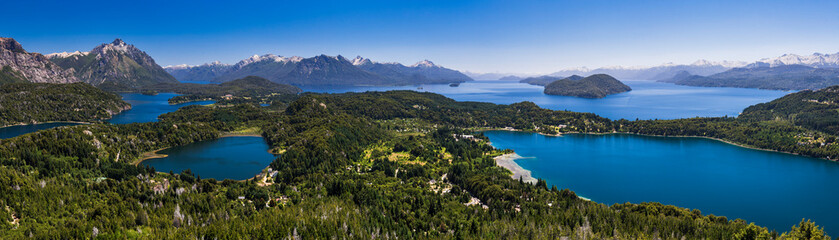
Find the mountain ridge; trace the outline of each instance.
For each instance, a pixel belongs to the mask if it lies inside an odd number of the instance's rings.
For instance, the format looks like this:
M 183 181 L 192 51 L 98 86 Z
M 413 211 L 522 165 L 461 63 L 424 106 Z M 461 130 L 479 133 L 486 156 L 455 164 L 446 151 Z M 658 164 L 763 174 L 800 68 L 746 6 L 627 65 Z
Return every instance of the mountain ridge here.
M 398 63 L 382 63 L 358 56 L 351 60 L 340 55 L 336 56 L 328 56 L 323 54 L 308 58 L 296 56 L 290 57 L 279 56 L 272 54 L 263 55 L 254 55 L 235 64 L 214 63 L 191 66 L 186 65 L 168 66 L 163 69 L 182 81 L 201 81 L 224 82 L 248 76 L 259 76 L 275 82 L 303 86 L 358 85 L 396 85 L 460 83 L 473 80 L 461 72 L 436 65 L 427 59 L 408 66 Z

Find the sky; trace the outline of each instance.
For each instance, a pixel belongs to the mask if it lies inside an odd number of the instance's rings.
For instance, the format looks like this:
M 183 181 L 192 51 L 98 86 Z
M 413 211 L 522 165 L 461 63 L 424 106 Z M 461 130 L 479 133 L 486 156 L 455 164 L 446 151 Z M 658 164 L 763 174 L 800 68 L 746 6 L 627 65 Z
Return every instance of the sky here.
M 669 62 L 689 64 L 699 59 L 751 61 L 788 54 L 839 53 L 839 13 L 839 1 L 578 1 L 511 0 L 507 1 L 434 1 L 201 1 L 187 2 L 165 1 L 60 1 L 12 0 L 3 4 L 3 22 L 0 26 L 0 36 L 16 38 L 29 52 L 51 53 L 55 52 L 88 51 L 97 45 L 119 38 L 147 52 L 161 65 L 200 64 L 215 61 L 234 63 L 251 55 L 271 53 L 283 56 L 341 55 L 351 59 L 359 55 L 377 61 L 410 64 L 426 59 L 443 66 L 469 72 L 548 73 L 575 67 L 630 66 L 651 66 Z

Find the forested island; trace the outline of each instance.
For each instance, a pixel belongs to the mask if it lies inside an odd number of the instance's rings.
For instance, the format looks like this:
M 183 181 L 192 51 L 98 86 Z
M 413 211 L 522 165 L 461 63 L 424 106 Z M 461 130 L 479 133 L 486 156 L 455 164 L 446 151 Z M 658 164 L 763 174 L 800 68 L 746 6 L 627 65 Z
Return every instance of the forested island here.
M 494 149 L 478 130 L 509 128 L 547 133 L 575 132 L 594 133 L 627 132 L 668 135 L 703 135 L 732 140 L 785 141 L 821 132 L 791 123 L 730 118 L 710 118 L 661 121 L 613 121 L 593 114 L 543 109 L 529 102 L 506 105 L 472 102 L 458 102 L 436 94 L 405 91 L 336 94 L 287 94 L 282 107 L 267 108 L 248 103 L 207 106 L 189 106 L 161 116 L 159 122 L 118 125 L 94 124 L 51 129 L 0 141 L 0 208 L 0 215 L 8 224 L 0 225 L 0 238 L 205 238 L 265 238 L 350 236 L 354 238 L 558 238 L 650 238 L 723 239 L 794 238 L 825 235 L 813 222 L 804 221 L 783 234 L 743 221 L 657 203 L 627 203 L 608 206 L 578 198 L 573 191 L 548 186 L 543 179 L 531 184 L 510 177 L 511 172 L 496 165 L 493 158 L 509 151 Z M 206 179 L 189 171 L 165 174 L 136 164 L 143 154 L 165 148 L 216 138 L 243 128 L 259 130 L 271 148 L 283 153 L 269 166 L 275 176 L 242 181 Z M 812 154 L 835 146 L 798 145 L 802 154 Z M 760 142 L 739 142 L 760 146 Z
M 571 96 L 587 98 L 602 98 L 608 95 L 630 91 L 630 87 L 624 84 L 613 77 L 605 74 L 595 74 L 584 78 L 578 79 L 573 76 L 565 79 L 557 80 L 545 85 L 544 93 L 550 95 L 554 95 Z
M 161 83 L 141 88 L 138 90 L 145 92 L 174 92 L 182 95 L 169 99 L 169 103 L 172 104 L 203 100 L 213 100 L 221 104 L 234 103 L 241 103 L 241 100 L 250 100 L 246 102 L 271 103 L 272 99 L 280 97 L 299 93 L 303 90 L 290 85 L 275 83 L 264 78 L 253 76 L 248 76 L 243 78 L 218 84 L 175 83 Z

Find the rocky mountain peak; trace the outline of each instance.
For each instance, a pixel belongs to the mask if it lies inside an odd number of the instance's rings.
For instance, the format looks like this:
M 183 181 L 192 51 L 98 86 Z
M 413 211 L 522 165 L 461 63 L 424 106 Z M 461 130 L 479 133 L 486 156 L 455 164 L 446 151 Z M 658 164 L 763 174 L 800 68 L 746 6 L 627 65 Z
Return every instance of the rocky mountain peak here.
M 22 46 L 22 45 L 12 38 L 4 38 L 0 37 L 0 48 L 3 49 L 15 52 L 18 52 L 25 53 L 25 51 Z
M 30 53 L 25 51 L 21 44 L 11 38 L 0 38 L 0 69 L 9 69 L 22 81 L 26 81 L 44 83 L 65 83 L 76 82 L 79 80 L 73 74 L 73 70 L 66 70 L 49 61 L 45 56 L 39 53 Z
M 435 67 L 436 65 L 432 62 L 426 59 L 426 60 L 421 61 L 411 66 L 412 67 Z

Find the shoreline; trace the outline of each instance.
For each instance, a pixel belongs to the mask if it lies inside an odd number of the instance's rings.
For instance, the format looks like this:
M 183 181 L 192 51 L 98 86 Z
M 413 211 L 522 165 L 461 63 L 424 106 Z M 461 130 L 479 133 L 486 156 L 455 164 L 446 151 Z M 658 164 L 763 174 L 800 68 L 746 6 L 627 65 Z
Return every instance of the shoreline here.
M 145 152 L 136 160 L 133 163 L 133 165 L 137 166 L 141 163 L 146 160 L 160 158 L 164 158 L 169 156 L 165 154 L 160 154 L 157 152 L 167 149 L 171 148 L 169 147 L 166 148 L 164 148 L 153 150 L 154 151 Z
M 83 125 L 94 124 L 94 122 L 73 121 L 72 121 L 46 121 L 46 122 L 26 123 L 20 123 L 2 126 L 0 126 L 0 128 L 12 127 L 19 126 L 38 125 L 42 124 L 59 123 L 69 123 Z
M 531 176 L 531 171 L 523 168 L 515 162 L 515 160 L 525 158 L 515 153 L 510 153 L 498 156 L 494 158 L 496 165 L 504 168 L 512 172 L 513 174 L 511 177 L 514 179 L 521 179 L 525 182 L 532 184 L 536 184 L 537 180 Z

